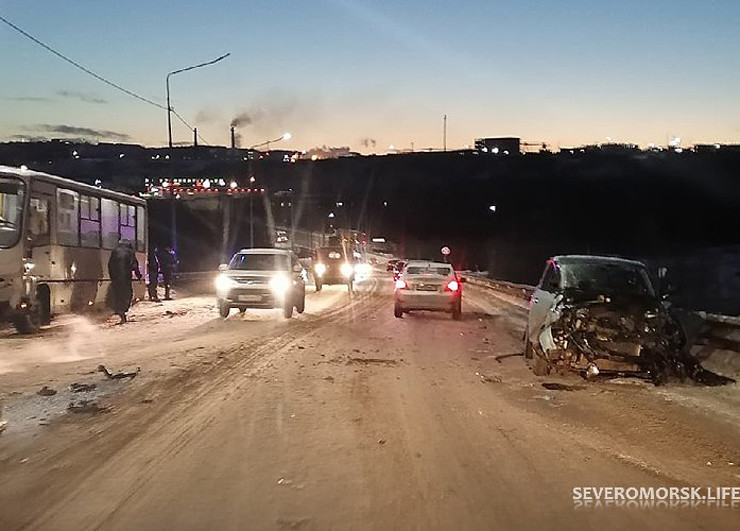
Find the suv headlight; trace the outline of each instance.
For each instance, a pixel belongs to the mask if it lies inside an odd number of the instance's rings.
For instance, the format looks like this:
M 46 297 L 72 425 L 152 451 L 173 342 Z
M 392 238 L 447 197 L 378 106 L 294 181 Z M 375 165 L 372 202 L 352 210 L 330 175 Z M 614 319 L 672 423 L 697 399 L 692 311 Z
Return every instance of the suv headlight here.
M 215 280 L 215 287 L 218 292 L 225 292 L 229 290 L 235 283 L 230 277 L 224 274 L 220 274 L 222 275 L 217 276 Z
M 282 295 L 286 293 L 291 287 L 291 280 L 284 276 L 280 275 L 274 277 L 270 280 L 269 285 L 271 289 L 274 293 L 278 295 Z
M 352 275 L 353 271 L 353 268 L 351 264 L 347 263 L 343 263 L 341 266 L 340 270 L 343 276 L 348 278 Z
M 326 266 L 322 263 L 317 263 L 314 267 L 315 272 L 318 276 L 322 276 L 324 274 L 326 270 Z

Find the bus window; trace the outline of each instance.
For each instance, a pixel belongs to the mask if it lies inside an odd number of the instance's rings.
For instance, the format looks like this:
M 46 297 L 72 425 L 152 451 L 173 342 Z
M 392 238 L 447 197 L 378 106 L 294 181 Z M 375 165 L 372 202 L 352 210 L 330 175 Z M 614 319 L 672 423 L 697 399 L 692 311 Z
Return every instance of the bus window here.
M 38 246 L 49 245 L 50 241 L 49 218 L 49 200 L 44 198 L 31 197 L 29 205 L 28 228 L 28 237 L 32 246 Z
M 136 247 L 139 252 L 143 252 L 147 249 L 145 247 L 146 243 L 146 231 L 147 227 L 146 222 L 146 216 L 144 207 L 139 206 L 137 209 L 137 219 L 136 242 Z
M 87 196 L 80 196 L 80 242 L 83 247 L 100 248 L 100 213 L 99 198 Z
M 132 205 L 127 205 L 122 203 L 120 206 L 120 235 L 122 240 L 127 240 L 133 243 L 136 237 L 136 230 L 135 207 Z
M 21 224 L 24 199 L 24 184 L 21 180 L 0 178 L 0 248 L 6 248 L 14 246 L 18 241 L 20 237 Z
M 119 240 L 119 208 L 117 202 L 109 199 L 103 198 L 101 201 L 101 218 L 102 240 L 103 248 L 108 249 L 115 249 Z
M 78 220 L 79 194 L 76 192 L 59 188 L 57 191 L 57 244 L 62 245 L 75 246 L 79 245 Z

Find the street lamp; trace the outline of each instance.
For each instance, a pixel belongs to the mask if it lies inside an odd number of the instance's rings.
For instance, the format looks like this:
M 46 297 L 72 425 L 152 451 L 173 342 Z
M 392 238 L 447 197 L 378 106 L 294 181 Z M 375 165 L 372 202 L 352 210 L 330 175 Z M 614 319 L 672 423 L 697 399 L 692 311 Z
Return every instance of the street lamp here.
M 254 176 L 251 176 L 249 179 L 250 185 L 249 199 L 250 231 L 250 247 L 254 248 L 254 240 L 253 219 L 253 199 L 254 189 L 252 188 L 256 180 Z
M 172 135 L 171 118 L 172 108 L 170 102 L 170 95 L 169 80 L 171 76 L 179 73 L 214 64 L 224 59 L 231 54 L 227 53 L 211 61 L 206 62 L 177 70 L 168 73 L 166 77 L 167 108 L 168 128 L 168 143 L 170 148 L 173 148 Z
M 259 147 L 266 146 L 268 150 L 271 143 L 273 143 L 284 140 L 286 141 L 291 139 L 292 137 L 291 133 L 287 132 L 281 136 L 275 139 L 268 140 L 251 146 L 249 149 L 254 149 Z

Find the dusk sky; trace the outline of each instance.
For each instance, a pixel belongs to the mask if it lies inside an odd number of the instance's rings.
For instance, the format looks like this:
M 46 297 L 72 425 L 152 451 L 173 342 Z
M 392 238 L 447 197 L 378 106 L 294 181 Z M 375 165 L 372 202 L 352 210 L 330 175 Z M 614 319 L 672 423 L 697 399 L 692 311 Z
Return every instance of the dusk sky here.
M 448 114 L 448 148 L 465 147 L 481 136 L 521 136 L 524 140 L 550 143 L 554 147 L 611 141 L 666 144 L 669 137 L 680 136 L 685 145 L 704 142 L 740 143 L 740 0 L 579 0 L 459 1 L 411 0 L 393 2 L 364 0 L 167 2 L 132 0 L 122 2 L 1 0 L 0 15 L 52 47 L 100 75 L 164 106 L 166 72 L 209 60 L 230 51 L 231 56 L 217 64 L 171 77 L 172 105 L 184 119 L 195 126 L 208 144 L 227 145 L 230 121 L 245 111 L 253 120 L 239 129 L 244 147 L 290 132 L 294 138 L 279 145 L 287 149 L 309 149 L 315 146 L 348 146 L 360 152 L 385 152 L 392 143 L 398 149 L 441 147 L 443 115 Z M 161 146 L 167 143 L 167 112 L 123 94 L 82 72 L 0 22 L 0 54 L 3 73 L 0 88 L 0 140 L 67 136 Z M 186 126 L 175 119 L 172 132 L 176 143 L 193 140 Z

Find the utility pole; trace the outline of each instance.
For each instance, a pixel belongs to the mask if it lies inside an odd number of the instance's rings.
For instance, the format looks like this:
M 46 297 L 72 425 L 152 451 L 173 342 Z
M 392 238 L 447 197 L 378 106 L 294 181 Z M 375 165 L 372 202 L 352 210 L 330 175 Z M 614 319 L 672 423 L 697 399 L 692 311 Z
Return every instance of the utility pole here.
M 443 118 L 443 151 L 445 151 L 446 153 L 447 147 L 447 115 L 445 114 Z

